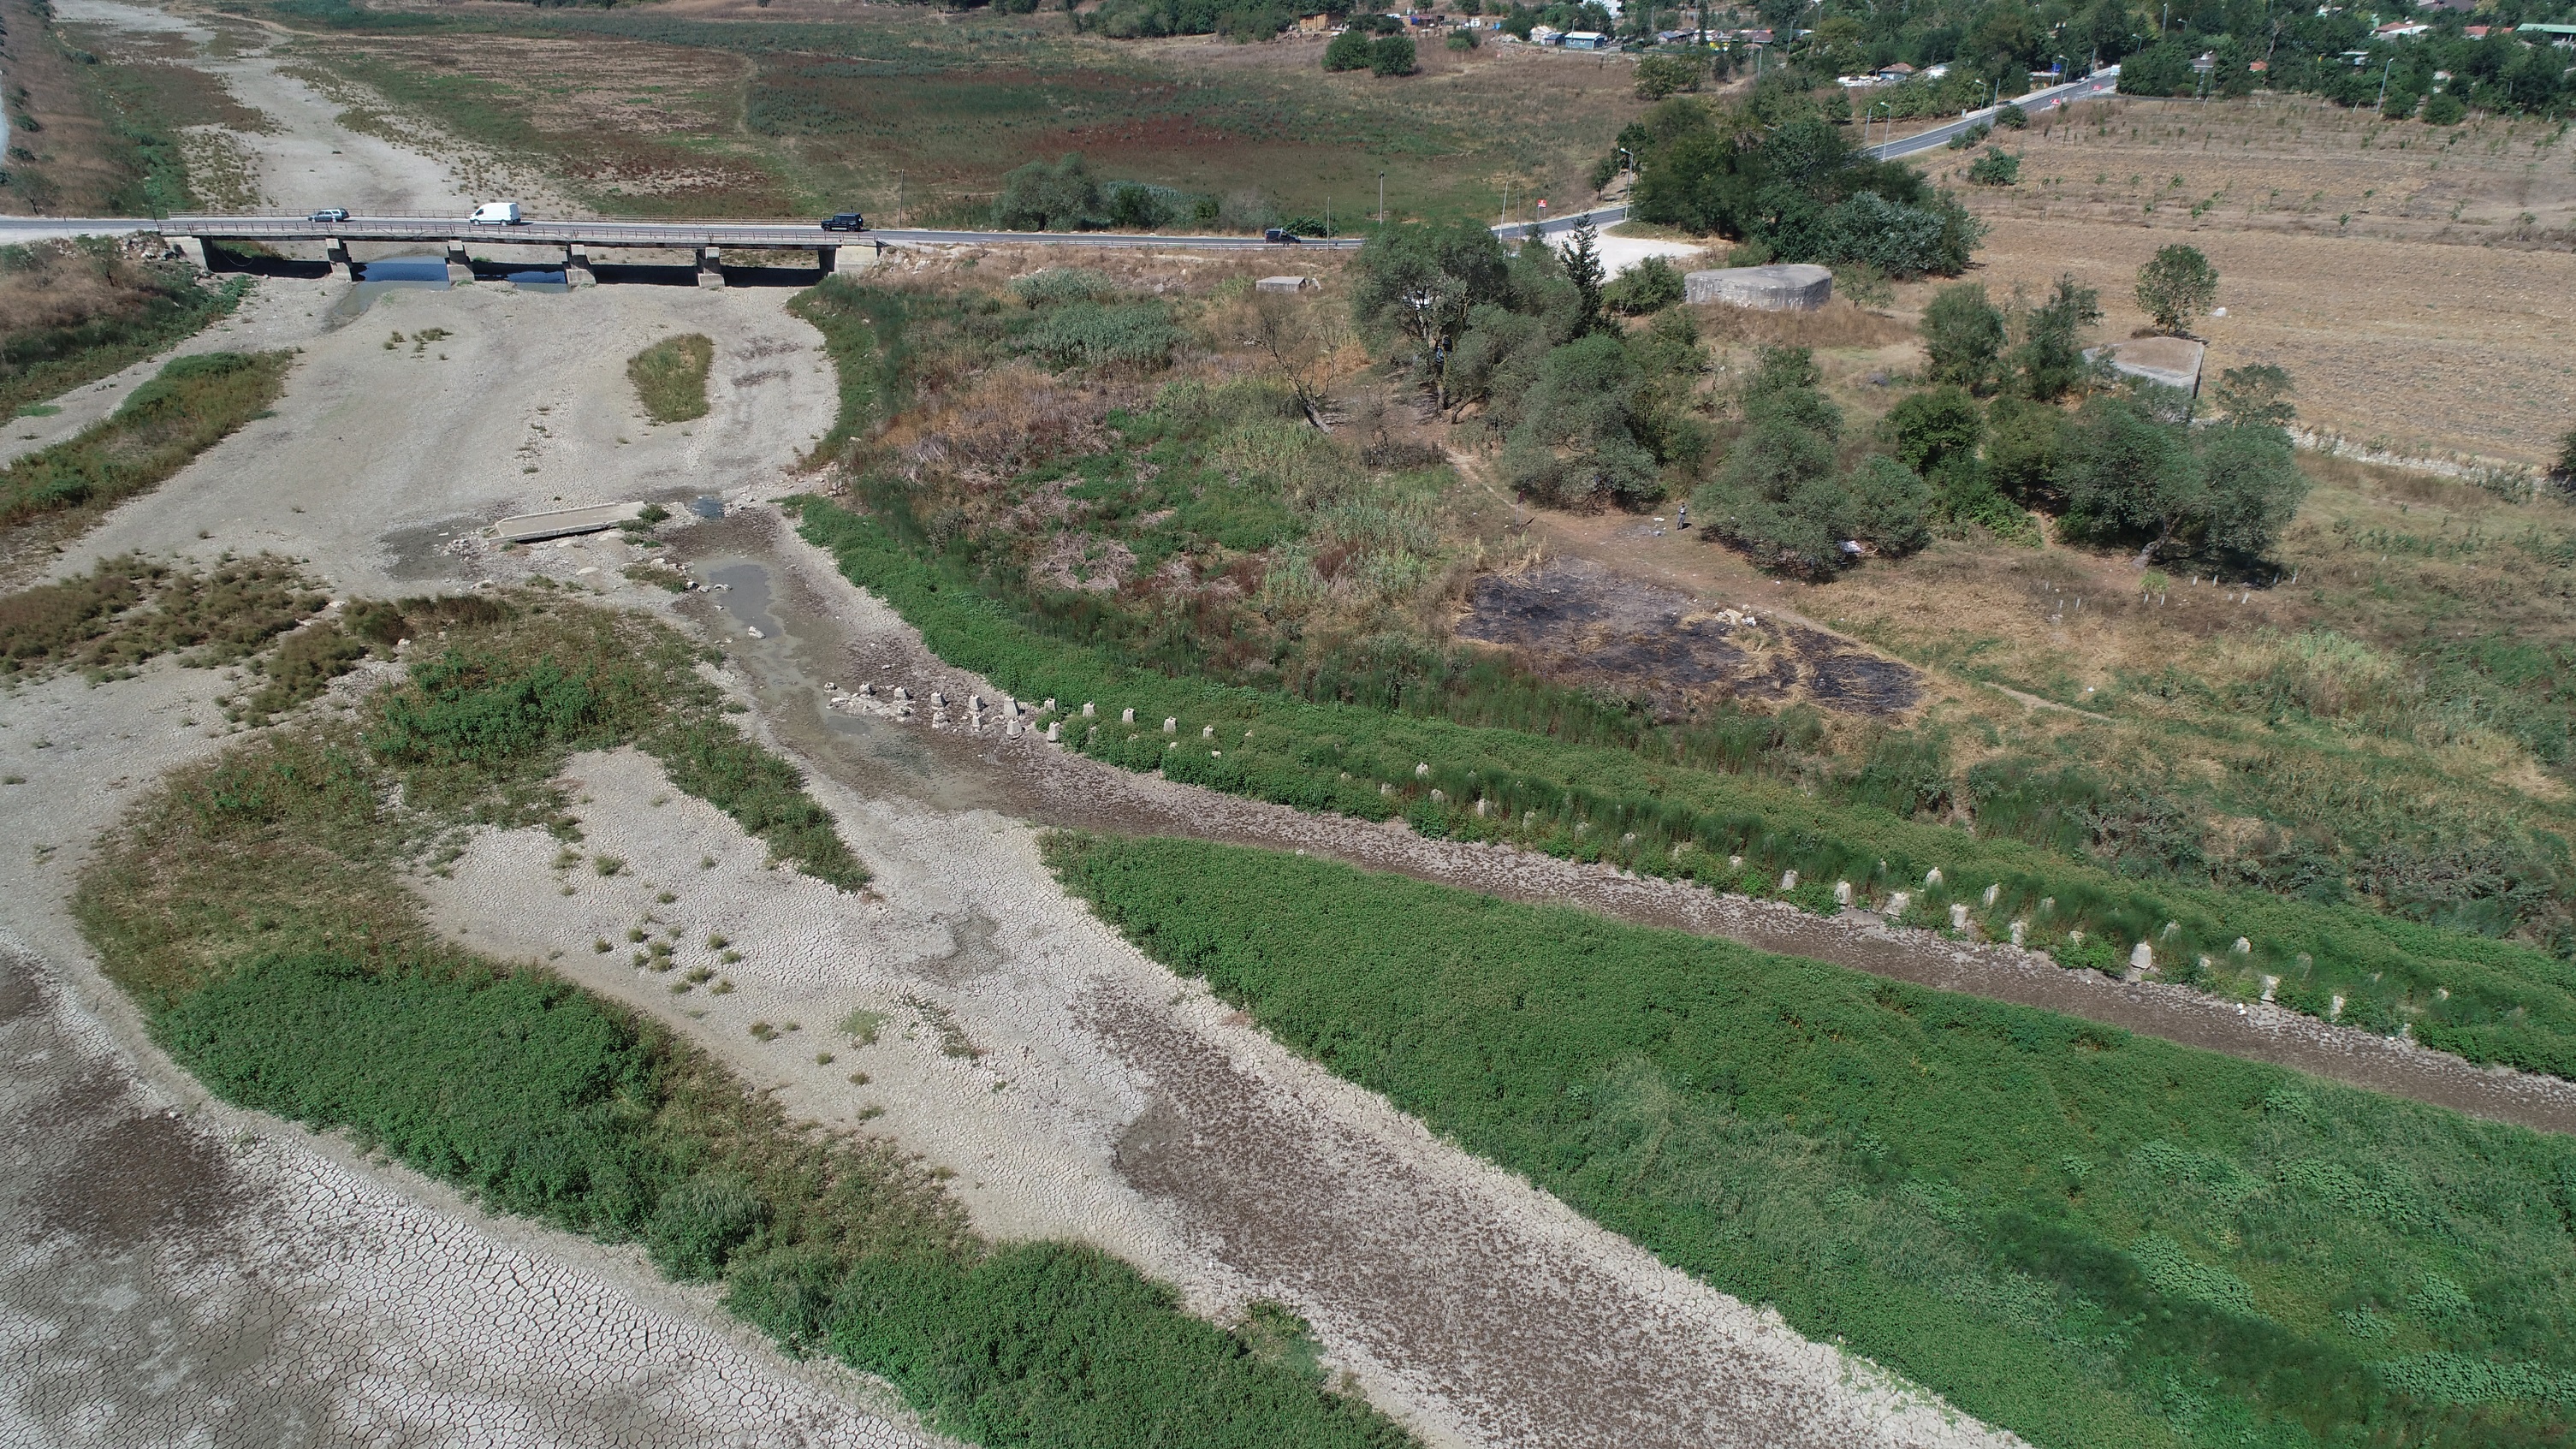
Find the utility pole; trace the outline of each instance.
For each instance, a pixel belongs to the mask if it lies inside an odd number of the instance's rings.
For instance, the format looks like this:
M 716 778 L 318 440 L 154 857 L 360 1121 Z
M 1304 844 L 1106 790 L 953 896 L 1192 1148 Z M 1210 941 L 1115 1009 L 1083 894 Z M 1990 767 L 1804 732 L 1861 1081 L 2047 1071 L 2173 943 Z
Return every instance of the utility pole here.
M 905 207 L 905 174 L 899 170 L 898 175 L 898 203 L 897 220 L 899 229 L 904 225 Z
M 2393 64 L 2393 53 L 2383 65 L 2383 76 L 2376 108 L 2384 111 L 2385 96 L 2389 77 L 2389 71 Z
M 1385 208 L 1385 173 L 1381 172 L 1378 179 L 1379 185 L 1379 197 L 1378 220 L 1379 225 L 1383 227 L 1386 221 Z

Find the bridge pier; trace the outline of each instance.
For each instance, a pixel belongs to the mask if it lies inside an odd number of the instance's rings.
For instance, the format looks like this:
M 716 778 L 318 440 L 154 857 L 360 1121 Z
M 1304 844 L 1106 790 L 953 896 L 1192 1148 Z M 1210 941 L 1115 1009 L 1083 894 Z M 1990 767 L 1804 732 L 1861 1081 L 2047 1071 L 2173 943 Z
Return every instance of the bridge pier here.
M 574 288 L 596 285 L 597 280 L 591 266 L 588 246 L 583 243 L 569 243 L 566 247 L 564 271 L 567 286 Z
M 168 235 L 165 240 L 179 251 L 186 260 L 200 273 L 209 273 L 211 269 L 206 244 L 202 238 L 192 235 Z
M 324 257 L 329 266 L 331 277 L 336 280 L 355 280 L 355 272 L 348 249 L 344 241 L 338 238 L 326 238 L 324 244 Z
M 448 280 L 451 286 L 469 284 L 475 281 L 465 241 L 460 238 L 448 240 L 446 250 L 446 265 Z
M 698 285 L 703 288 L 723 288 L 726 284 L 721 261 L 721 248 L 713 246 L 705 246 L 696 249 L 698 276 Z
M 846 246 L 817 248 L 820 267 L 825 274 L 854 273 L 873 267 L 881 262 L 885 248 L 882 242 L 871 240 Z

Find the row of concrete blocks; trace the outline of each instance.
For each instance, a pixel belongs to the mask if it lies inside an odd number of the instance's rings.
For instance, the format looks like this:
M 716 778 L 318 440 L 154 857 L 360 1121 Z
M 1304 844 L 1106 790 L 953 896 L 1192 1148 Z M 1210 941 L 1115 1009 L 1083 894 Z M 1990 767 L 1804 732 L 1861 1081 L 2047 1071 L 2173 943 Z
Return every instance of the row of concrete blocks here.
M 880 241 L 847 246 L 815 246 L 819 268 L 827 274 L 861 271 L 881 261 L 885 248 Z M 565 243 L 562 267 L 568 287 L 596 285 L 588 243 Z M 699 287 L 723 288 L 726 284 L 720 247 L 706 246 L 693 248 Z M 447 277 L 451 285 L 472 283 L 474 275 L 464 239 L 450 239 L 446 244 Z M 324 242 L 325 258 L 335 279 L 354 280 L 356 273 L 345 241 L 332 237 Z M 173 236 L 166 239 L 202 272 L 211 270 L 204 239 L 192 236 Z

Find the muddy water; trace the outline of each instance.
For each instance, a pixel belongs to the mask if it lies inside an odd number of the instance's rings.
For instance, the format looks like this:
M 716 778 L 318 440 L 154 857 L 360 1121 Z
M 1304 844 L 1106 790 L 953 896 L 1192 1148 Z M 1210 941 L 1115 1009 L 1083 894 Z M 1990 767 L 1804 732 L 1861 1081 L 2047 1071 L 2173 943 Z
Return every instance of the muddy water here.
M 2492 1068 L 2273 1007 L 2242 1006 L 2162 983 L 2116 981 L 2008 947 L 1953 942 L 1929 932 L 1891 929 L 1860 912 L 1832 921 L 1786 907 L 1500 847 L 1426 840 L 1401 827 L 1313 815 L 1144 777 L 987 726 L 980 734 L 830 710 L 822 684 L 908 685 L 919 699 L 938 687 L 957 699 L 987 686 L 926 654 L 908 630 L 860 633 L 832 619 L 832 606 L 799 575 L 813 554 L 771 535 L 772 521 L 747 515 L 693 530 L 684 549 L 700 554 L 699 576 L 732 586 L 703 596 L 704 618 L 730 633 L 729 649 L 748 670 L 775 726 L 805 758 L 854 788 L 946 809 L 984 808 L 1052 826 L 1131 833 L 1161 833 L 1312 853 L 1523 902 L 1576 905 L 1640 924 L 1690 931 L 1928 986 L 2037 1007 L 2533 1129 L 2576 1135 L 2576 1083 Z

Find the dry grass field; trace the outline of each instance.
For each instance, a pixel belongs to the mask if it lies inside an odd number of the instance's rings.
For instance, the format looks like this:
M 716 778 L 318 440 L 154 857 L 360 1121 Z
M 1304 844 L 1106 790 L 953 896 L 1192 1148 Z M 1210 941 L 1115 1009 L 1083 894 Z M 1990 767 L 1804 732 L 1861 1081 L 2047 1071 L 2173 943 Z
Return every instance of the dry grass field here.
M 2386 121 L 2301 98 L 2200 103 L 2122 99 L 2078 107 L 2075 119 L 2025 132 L 2021 185 L 2007 190 L 1968 188 L 1969 200 L 1994 229 L 1970 276 L 2001 296 L 2070 272 L 2103 294 L 2106 337 L 2123 337 L 2146 322 L 2130 295 L 2135 269 L 2161 246 L 2180 241 L 2202 248 L 2220 270 L 2226 317 L 2203 320 L 2211 370 L 2264 361 L 2292 371 L 2303 423 L 2380 450 L 2434 457 L 2465 455 L 2532 465 L 2548 458 L 2576 408 L 2576 156 L 2576 144 L 2557 123 L 2480 121 L 2449 129 Z M 1932 285 L 1899 289 L 1908 310 L 1928 301 Z M 1965 163 L 1947 152 L 1932 166 L 1936 180 Z
M 950 14 L 913 7 L 707 1 L 632 13 L 529 12 L 521 6 L 470 4 L 436 12 L 465 28 L 380 37 L 323 32 L 299 41 L 302 55 L 469 139 L 554 168 L 572 192 L 604 210 L 752 216 L 849 205 L 922 224 L 976 224 L 1009 168 L 1080 151 L 1100 174 L 1270 205 L 1283 215 L 1352 218 L 1375 211 L 1382 172 L 1391 216 L 1497 215 L 1507 188 L 1516 202 L 1588 200 L 1584 177 L 1616 131 L 1641 109 L 1624 61 L 1482 50 L 1462 56 L 1426 42 L 1420 75 L 1399 79 L 1323 73 L 1320 39 L 1237 45 L 1209 37 L 1120 42 L 1072 34 L 1063 15 Z

